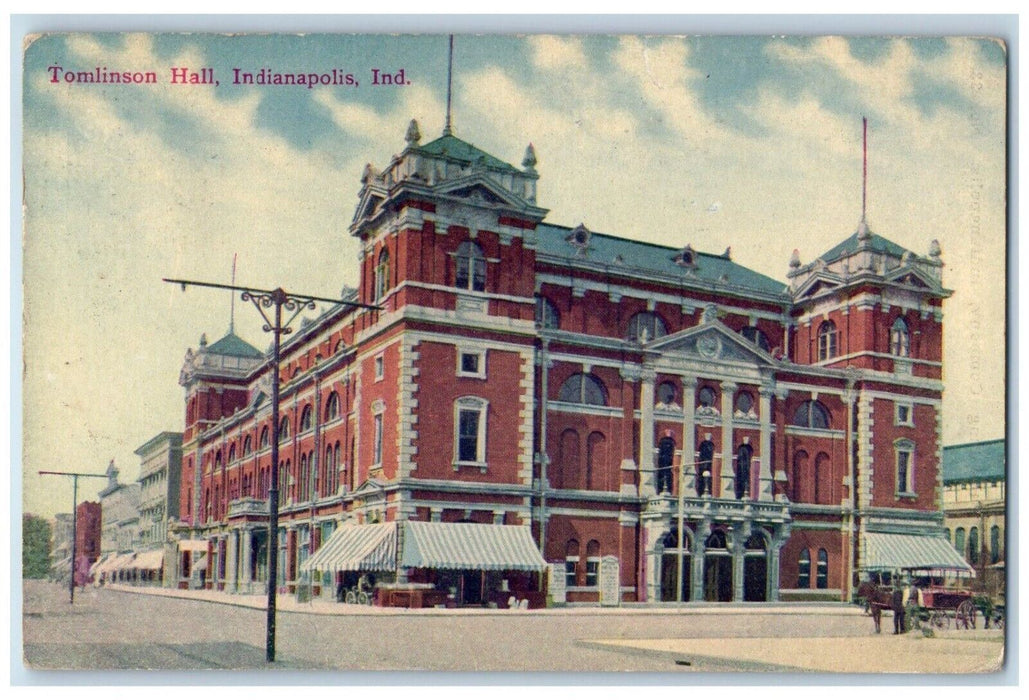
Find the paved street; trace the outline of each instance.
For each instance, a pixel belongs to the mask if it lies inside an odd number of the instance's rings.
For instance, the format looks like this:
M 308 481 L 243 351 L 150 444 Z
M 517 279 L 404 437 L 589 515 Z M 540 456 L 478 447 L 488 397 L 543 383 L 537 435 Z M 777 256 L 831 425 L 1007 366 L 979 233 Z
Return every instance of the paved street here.
M 872 635 L 870 620 L 848 606 L 708 606 L 679 609 L 566 609 L 542 611 L 388 611 L 327 603 L 301 607 L 284 597 L 278 620 L 276 669 L 359 671 L 386 670 L 507 671 L 637 671 L 669 673 L 743 671 L 825 671 L 827 656 L 848 671 L 949 672 L 994 669 L 1002 656 L 1002 636 L 992 631 L 953 633 L 932 639 Z M 24 658 L 33 669 L 264 669 L 265 612 L 257 607 L 261 598 L 207 593 L 208 600 L 93 588 L 77 594 L 75 606 L 68 605 L 67 590 L 52 583 L 25 581 Z

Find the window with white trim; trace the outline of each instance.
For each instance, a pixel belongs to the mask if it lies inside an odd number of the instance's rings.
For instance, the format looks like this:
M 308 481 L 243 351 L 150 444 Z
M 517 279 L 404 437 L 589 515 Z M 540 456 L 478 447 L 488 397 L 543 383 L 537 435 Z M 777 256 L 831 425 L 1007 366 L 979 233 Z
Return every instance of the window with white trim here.
M 486 378 L 486 350 L 473 350 L 459 349 L 457 355 L 457 376 L 484 379 Z
M 488 402 L 484 399 L 477 397 L 461 397 L 455 401 L 454 409 L 455 439 L 455 468 L 460 465 L 471 465 L 478 466 L 484 469 L 486 465 L 486 430 L 488 407 Z
M 895 402 L 895 425 L 902 426 L 913 426 L 913 406 L 911 403 L 903 402 Z
M 573 539 L 568 542 L 566 546 L 565 569 L 565 582 L 567 589 L 577 585 L 577 568 L 579 560 L 579 545 L 578 541 Z
M 588 587 L 597 587 L 599 584 L 599 573 L 601 557 L 600 556 L 600 547 L 599 542 L 595 540 L 591 540 L 587 545 L 586 573 L 585 584 Z
M 375 381 L 381 381 L 384 377 L 384 358 L 382 352 L 374 357 L 374 365 Z
M 836 326 L 832 321 L 825 321 L 820 325 L 817 333 L 818 351 L 818 361 L 824 361 L 836 357 L 838 353 L 838 334 Z
M 477 244 L 471 241 L 465 241 L 458 246 L 455 257 L 455 286 L 459 288 L 474 291 L 484 291 L 486 284 L 486 260 L 482 250 Z
M 374 432 L 373 467 L 377 466 L 381 466 L 383 449 L 383 416 L 381 412 L 375 414 L 373 417 Z
M 910 356 L 910 334 L 908 325 L 904 319 L 898 316 L 891 327 L 890 334 L 890 351 L 893 356 L 906 357 Z
M 914 495 L 914 466 L 915 446 L 913 442 L 902 438 L 894 443 L 895 450 L 896 476 L 896 495 Z
M 374 273 L 374 299 L 376 302 L 382 299 L 385 295 L 390 286 L 389 277 L 389 267 L 390 263 L 388 250 L 384 247 L 380 253 Z

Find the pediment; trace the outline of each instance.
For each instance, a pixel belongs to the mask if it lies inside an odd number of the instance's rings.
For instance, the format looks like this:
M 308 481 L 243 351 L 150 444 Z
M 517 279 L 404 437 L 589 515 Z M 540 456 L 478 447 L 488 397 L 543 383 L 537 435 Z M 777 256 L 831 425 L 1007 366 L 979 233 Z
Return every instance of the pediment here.
M 368 186 L 362 191 L 360 201 L 355 211 L 353 222 L 355 223 L 363 219 L 373 217 L 379 207 L 386 198 L 385 193 L 380 191 L 376 188 Z
M 717 320 L 664 337 L 648 345 L 647 349 L 667 354 L 677 354 L 706 361 L 724 361 L 757 365 L 770 365 L 776 363 L 775 358 L 739 334 L 732 331 Z
M 479 172 L 460 178 L 448 181 L 436 190 L 439 194 L 467 201 L 474 204 L 511 207 L 521 209 L 533 206 L 519 196 L 501 186 L 486 174 Z
M 903 267 L 892 272 L 887 276 L 887 280 L 893 283 L 927 290 L 936 289 L 938 285 L 931 279 L 924 275 L 925 274 L 913 267 Z
M 384 488 L 384 484 L 378 480 L 373 478 L 369 478 L 362 482 L 352 493 L 353 496 L 358 498 L 370 496 L 383 496 Z
M 836 275 L 823 271 L 814 274 L 800 286 L 794 294 L 794 298 L 813 297 L 820 294 L 837 288 L 841 286 L 842 280 Z

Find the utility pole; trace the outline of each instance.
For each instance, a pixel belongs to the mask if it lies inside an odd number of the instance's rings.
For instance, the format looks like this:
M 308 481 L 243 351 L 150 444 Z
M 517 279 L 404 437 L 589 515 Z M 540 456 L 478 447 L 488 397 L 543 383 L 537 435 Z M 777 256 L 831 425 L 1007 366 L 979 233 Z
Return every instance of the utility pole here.
M 71 561 L 69 589 L 69 604 L 74 604 L 75 575 L 75 571 L 77 552 L 77 486 L 79 478 L 106 478 L 106 475 L 95 474 L 49 471 L 39 471 L 38 475 L 47 475 L 70 476 L 73 480 L 72 534 Z
M 382 307 L 354 302 L 286 292 L 281 287 L 271 290 L 178 279 L 163 278 L 163 281 L 180 285 L 184 292 L 189 285 L 241 292 L 241 301 L 251 301 L 264 320 L 263 331 L 273 333 L 272 382 L 272 423 L 271 466 L 269 495 L 267 617 L 266 628 L 266 661 L 270 663 L 275 661 L 276 596 L 277 587 L 279 446 L 279 391 L 280 383 L 279 372 L 281 336 L 291 334 L 293 330 L 290 325 L 303 310 L 315 310 L 317 301 L 375 310 Z M 291 314 L 286 322 L 282 322 L 283 310 Z M 273 309 L 272 318 L 266 313 L 266 309 Z

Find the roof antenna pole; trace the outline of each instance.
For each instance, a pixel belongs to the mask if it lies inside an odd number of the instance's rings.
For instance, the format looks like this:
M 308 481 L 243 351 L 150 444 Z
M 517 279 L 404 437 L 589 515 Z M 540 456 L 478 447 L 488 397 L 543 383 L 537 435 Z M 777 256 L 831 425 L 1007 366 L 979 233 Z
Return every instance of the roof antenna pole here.
M 234 309 L 235 293 L 233 292 L 230 296 L 230 320 L 229 333 L 234 335 Z M 232 266 L 231 283 L 234 287 L 236 276 L 236 265 L 237 253 L 234 253 Z
M 861 219 L 865 222 L 866 214 L 867 184 L 867 118 L 863 116 L 863 166 L 862 189 L 862 214 Z
M 443 132 L 443 136 L 447 136 L 452 135 L 451 115 L 452 85 L 452 75 L 453 53 L 454 37 L 452 33 L 449 37 L 449 45 L 447 75 L 447 92 L 446 113 L 445 124 Z

